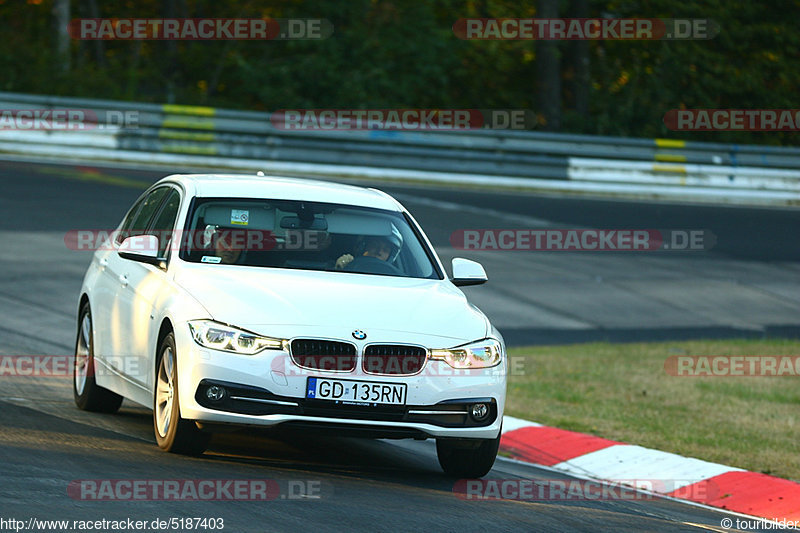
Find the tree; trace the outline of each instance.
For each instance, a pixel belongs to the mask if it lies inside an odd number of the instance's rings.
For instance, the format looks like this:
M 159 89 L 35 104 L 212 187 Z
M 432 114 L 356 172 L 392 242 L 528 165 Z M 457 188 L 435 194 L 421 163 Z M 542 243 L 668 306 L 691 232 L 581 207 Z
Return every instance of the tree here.
M 68 27 L 70 20 L 70 0 L 55 0 L 52 11 L 55 29 L 55 51 L 54 58 L 58 61 L 60 70 L 66 72 L 70 70 L 70 37 Z
M 561 127 L 561 74 L 560 53 L 555 41 L 541 40 L 536 43 L 536 81 L 537 107 L 542 118 L 542 129 L 549 131 L 559 131 Z M 537 0 L 537 18 L 557 18 L 559 14 L 559 0 Z

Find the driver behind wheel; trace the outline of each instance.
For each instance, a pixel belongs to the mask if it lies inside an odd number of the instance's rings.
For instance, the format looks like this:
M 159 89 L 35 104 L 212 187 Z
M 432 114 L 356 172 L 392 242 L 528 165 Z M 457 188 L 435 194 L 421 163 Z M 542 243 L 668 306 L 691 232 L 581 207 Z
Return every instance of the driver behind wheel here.
M 356 248 L 356 256 L 361 249 L 360 257 L 370 257 L 378 259 L 385 262 L 393 262 L 398 256 L 403 244 L 403 240 L 402 236 L 395 226 L 392 224 L 392 234 L 385 236 L 369 236 L 362 238 Z M 336 269 L 344 269 L 353 262 L 354 256 L 350 254 L 344 254 L 338 258 L 335 264 Z
M 204 255 L 200 262 L 209 263 L 236 264 L 243 262 L 245 253 L 245 235 L 241 230 L 213 225 L 207 225 L 203 237 L 204 238 L 203 245 L 212 255 Z

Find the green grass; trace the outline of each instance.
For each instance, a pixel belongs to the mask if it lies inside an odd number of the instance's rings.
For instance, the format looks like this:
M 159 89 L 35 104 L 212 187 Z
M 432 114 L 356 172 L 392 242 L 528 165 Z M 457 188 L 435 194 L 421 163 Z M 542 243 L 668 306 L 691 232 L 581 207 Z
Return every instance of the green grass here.
M 510 349 L 510 355 L 516 369 L 510 372 L 506 414 L 565 429 L 581 432 L 794 480 L 800 479 L 800 377 L 678 377 L 668 375 L 664 368 L 665 359 L 674 355 L 800 355 L 800 342 L 784 340 L 745 341 L 738 340 L 621 344 L 598 343 L 563 346 L 541 346 Z

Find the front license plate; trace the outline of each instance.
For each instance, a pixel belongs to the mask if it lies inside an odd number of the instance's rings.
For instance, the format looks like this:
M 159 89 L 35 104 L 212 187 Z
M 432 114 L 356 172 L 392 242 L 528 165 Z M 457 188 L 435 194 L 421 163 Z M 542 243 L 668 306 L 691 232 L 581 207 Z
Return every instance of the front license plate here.
M 406 405 L 407 384 L 369 382 L 309 377 L 307 383 L 306 398 L 341 402 L 346 404 L 369 405 L 379 404 L 396 405 Z

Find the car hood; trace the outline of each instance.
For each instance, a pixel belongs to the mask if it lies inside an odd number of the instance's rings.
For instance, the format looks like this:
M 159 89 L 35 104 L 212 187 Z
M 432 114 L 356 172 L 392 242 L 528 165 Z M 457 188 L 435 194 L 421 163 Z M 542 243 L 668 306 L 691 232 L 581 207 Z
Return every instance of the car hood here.
M 176 282 L 186 290 L 211 313 L 213 319 L 266 335 L 291 337 L 299 335 L 348 337 L 356 329 L 367 331 L 375 341 L 381 336 L 398 340 L 397 333 L 467 342 L 486 337 L 491 329 L 486 318 L 476 307 L 469 304 L 461 291 L 448 281 L 334 272 L 320 272 L 220 265 L 191 266 L 176 276 Z

